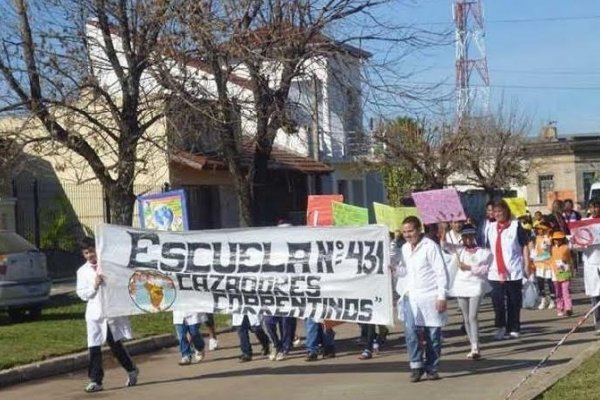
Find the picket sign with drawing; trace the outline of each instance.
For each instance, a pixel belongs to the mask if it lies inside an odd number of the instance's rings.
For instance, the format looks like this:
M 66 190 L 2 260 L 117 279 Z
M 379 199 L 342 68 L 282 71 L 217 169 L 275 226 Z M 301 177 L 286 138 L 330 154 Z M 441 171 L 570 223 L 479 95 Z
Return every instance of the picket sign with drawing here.
M 453 187 L 449 189 L 440 189 L 413 193 L 412 197 L 418 210 L 424 224 L 433 224 L 441 222 L 461 221 L 466 219 L 466 215 L 459 197 L 458 192 Z
M 600 244 L 600 218 L 593 218 L 584 220 L 571 222 L 568 224 L 571 234 L 571 243 L 577 247 L 586 247 L 590 245 Z

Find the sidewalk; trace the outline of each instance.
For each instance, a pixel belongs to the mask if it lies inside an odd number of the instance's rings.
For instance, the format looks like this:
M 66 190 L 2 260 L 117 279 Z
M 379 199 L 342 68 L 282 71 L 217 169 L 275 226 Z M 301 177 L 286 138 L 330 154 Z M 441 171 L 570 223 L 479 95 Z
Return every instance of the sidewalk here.
M 124 388 L 125 374 L 120 368 L 107 368 L 104 385 L 105 391 L 95 396 L 102 398 L 144 400 L 166 396 L 173 398 L 207 398 L 213 400 L 240 398 L 247 400 L 285 397 L 285 400 L 314 399 L 372 400 L 402 398 L 460 400 L 467 399 L 502 399 L 549 351 L 589 307 L 589 302 L 582 292 L 580 279 L 574 284 L 575 317 L 557 318 L 554 310 L 524 310 L 522 315 L 523 325 L 522 337 L 518 340 L 492 341 L 493 319 L 490 302 L 487 298 L 482 307 L 482 353 L 485 359 L 475 362 L 464 359 L 469 348 L 465 337 L 460 334 L 458 312 L 453 300 L 450 313 L 452 323 L 445 329 L 440 381 L 432 382 L 409 383 L 409 372 L 404 342 L 399 325 L 395 327 L 382 351 L 370 361 L 359 361 L 357 357 L 361 349 L 354 341 L 359 331 L 355 325 L 345 324 L 337 327 L 338 358 L 310 363 L 303 361 L 303 349 L 294 352 L 291 358 L 280 362 L 272 362 L 258 355 L 253 362 L 239 364 L 236 333 L 228 333 L 218 336 L 222 348 L 215 352 L 208 352 L 206 360 L 200 364 L 179 368 L 177 348 L 173 348 L 135 357 L 141 371 L 139 386 L 132 388 Z M 514 399 L 526 399 L 531 398 L 556 379 L 569 371 L 598 348 L 598 342 L 589 321 L 560 348 L 546 366 L 542 369 L 515 394 Z M 82 371 L 9 387 L 2 390 L 2 399 L 71 399 L 90 398 L 82 391 L 87 381 L 86 372 Z

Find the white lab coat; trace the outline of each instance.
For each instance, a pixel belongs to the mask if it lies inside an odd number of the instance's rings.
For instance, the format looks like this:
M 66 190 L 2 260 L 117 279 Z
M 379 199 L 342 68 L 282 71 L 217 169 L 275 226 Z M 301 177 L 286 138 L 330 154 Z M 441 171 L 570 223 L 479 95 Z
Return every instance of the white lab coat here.
M 244 316 L 243 314 L 232 314 L 232 326 L 241 326 Z M 259 317 L 253 314 L 248 314 L 249 322 L 250 322 L 250 326 L 260 326 L 260 321 Z
M 399 277 L 396 289 L 401 297 L 398 303 L 399 317 L 403 319 L 403 310 L 404 298 L 408 296 L 410 306 L 417 326 L 440 327 L 447 324 L 447 312 L 439 313 L 436 308 L 436 300 L 446 300 L 448 292 L 448 271 L 439 246 L 429 238 L 423 237 L 413 250 L 410 243 L 405 243 L 401 249 L 401 265 L 397 270 Z
M 585 295 L 595 297 L 600 296 L 600 245 L 592 245 L 581 250 L 583 253 L 584 277 Z
M 173 311 L 173 324 L 185 324 L 189 326 L 204 323 L 206 324 L 207 318 L 205 313 L 192 312 L 178 311 Z
M 96 290 L 94 287 L 95 279 L 98 272 L 87 262 L 78 269 L 76 289 L 77 294 L 82 300 L 87 302 L 85 315 L 87 330 L 87 339 L 88 347 L 100 346 L 106 341 L 107 335 L 107 329 L 109 326 L 114 340 L 131 339 L 133 335 L 130 323 L 128 317 L 102 318 L 102 305 L 101 300 L 103 284 Z

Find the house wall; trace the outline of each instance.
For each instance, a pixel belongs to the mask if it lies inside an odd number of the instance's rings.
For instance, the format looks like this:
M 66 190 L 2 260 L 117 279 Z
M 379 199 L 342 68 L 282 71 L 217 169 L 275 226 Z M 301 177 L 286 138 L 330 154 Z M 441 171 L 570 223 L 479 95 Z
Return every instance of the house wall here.
M 540 199 L 539 181 L 539 177 L 545 175 L 553 175 L 554 191 L 574 191 L 578 199 L 577 184 L 578 175 L 576 169 L 575 158 L 571 153 L 564 155 L 551 155 L 543 157 L 537 157 L 532 160 L 532 165 L 529 171 L 528 178 L 528 182 L 525 188 L 524 194 L 528 204 L 532 210 L 544 210 L 547 206 L 546 199 Z

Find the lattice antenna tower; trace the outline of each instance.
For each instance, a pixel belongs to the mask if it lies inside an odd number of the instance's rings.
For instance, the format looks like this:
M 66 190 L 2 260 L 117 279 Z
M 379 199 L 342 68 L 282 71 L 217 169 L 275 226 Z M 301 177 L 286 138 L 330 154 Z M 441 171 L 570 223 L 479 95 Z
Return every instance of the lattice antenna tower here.
M 484 17 L 482 0 L 454 0 L 453 15 L 456 28 L 456 60 L 455 64 L 456 72 L 457 120 L 459 125 L 466 118 L 475 113 L 483 115 L 489 115 L 490 89 L 490 83 L 488 71 L 485 43 Z

